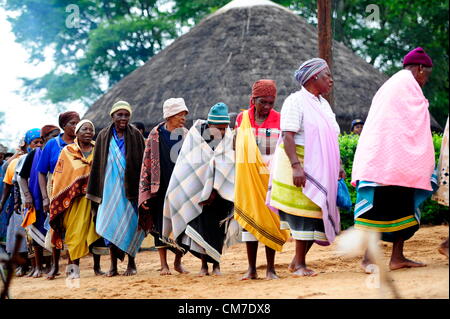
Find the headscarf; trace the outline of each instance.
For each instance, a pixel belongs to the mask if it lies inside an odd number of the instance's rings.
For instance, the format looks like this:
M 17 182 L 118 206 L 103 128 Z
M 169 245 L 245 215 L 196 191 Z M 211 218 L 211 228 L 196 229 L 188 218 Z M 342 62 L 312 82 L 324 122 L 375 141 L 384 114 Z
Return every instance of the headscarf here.
M 125 110 L 129 112 L 131 117 L 132 111 L 131 107 L 129 103 L 125 101 L 117 101 L 112 107 L 110 112 L 110 116 L 114 115 L 112 114 L 120 110 Z
M 60 133 L 60 129 L 57 126 L 53 125 L 46 125 L 41 128 L 41 137 L 44 138 L 50 133 L 55 130 L 58 130 Z
M 257 97 L 266 96 L 271 96 L 276 97 L 277 93 L 277 89 L 275 80 L 266 79 L 262 79 L 255 82 L 252 87 L 252 99 Z
M 329 67 L 326 61 L 320 58 L 313 58 L 303 63 L 295 73 L 295 77 L 298 82 L 303 86 L 308 80 L 325 69 Z
M 432 60 L 425 52 L 421 47 L 418 47 L 406 54 L 403 60 L 403 66 L 410 65 L 422 65 L 426 67 L 433 67 Z
M 70 111 L 62 113 L 59 116 L 59 125 L 62 129 L 74 118 L 80 118 L 79 114 L 77 112 L 73 111 Z
M 41 137 L 41 132 L 39 128 L 33 128 L 35 129 L 31 129 L 26 132 L 24 140 L 27 145 L 28 143 L 28 145 L 34 140 Z
M 88 119 L 84 119 L 80 121 L 76 126 L 75 131 L 75 135 L 79 130 L 85 123 L 90 123 L 92 125 L 93 129 L 93 133 L 95 136 L 95 127 L 93 123 L 89 120 Z

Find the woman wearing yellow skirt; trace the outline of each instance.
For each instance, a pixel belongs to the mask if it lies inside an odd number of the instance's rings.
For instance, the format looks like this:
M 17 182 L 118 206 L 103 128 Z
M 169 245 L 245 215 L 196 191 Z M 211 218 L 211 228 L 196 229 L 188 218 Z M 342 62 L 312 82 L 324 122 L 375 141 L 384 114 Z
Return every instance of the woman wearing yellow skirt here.
M 95 133 L 94 125 L 88 120 L 83 120 L 78 123 L 75 130 L 76 138 L 73 144 L 68 145 L 62 150 L 53 174 L 53 186 L 51 203 L 50 208 L 50 224 L 54 231 L 52 242 L 58 250 L 63 248 L 63 236 L 65 233 L 64 243 L 67 247 L 70 259 L 72 263 L 78 266 L 80 258 L 86 256 L 90 251 L 90 246 L 101 237 L 96 233 L 91 211 L 91 203 L 85 196 L 90 173 L 95 143 L 92 139 Z M 94 271 L 96 275 L 104 274 L 100 268 L 100 255 L 93 254 L 94 262 Z

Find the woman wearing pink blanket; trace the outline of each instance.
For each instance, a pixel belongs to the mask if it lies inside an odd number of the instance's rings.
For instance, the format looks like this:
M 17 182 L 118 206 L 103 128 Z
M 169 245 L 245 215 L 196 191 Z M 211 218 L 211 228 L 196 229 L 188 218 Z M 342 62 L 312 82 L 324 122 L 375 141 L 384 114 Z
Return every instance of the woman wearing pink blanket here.
M 408 260 L 403 254 L 404 241 L 412 237 L 419 227 L 420 219 L 419 205 L 432 194 L 431 178 L 435 165 L 434 150 L 430 125 L 429 104 L 422 91 L 432 71 L 432 59 L 419 47 L 408 53 L 403 60 L 404 69 L 396 73 L 379 89 L 375 95 L 356 150 L 352 173 L 352 184 L 357 187 L 358 194 L 355 209 L 355 228 L 382 232 L 382 240 L 394 243 L 390 263 L 391 270 L 409 267 L 420 267 L 426 264 Z M 364 267 L 371 263 L 366 256 L 362 263 Z

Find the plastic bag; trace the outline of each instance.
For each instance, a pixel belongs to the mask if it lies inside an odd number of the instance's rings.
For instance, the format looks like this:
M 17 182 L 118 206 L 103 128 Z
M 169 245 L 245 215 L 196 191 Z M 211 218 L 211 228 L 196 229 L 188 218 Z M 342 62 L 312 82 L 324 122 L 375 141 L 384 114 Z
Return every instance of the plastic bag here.
M 337 206 L 342 209 L 347 210 L 351 210 L 352 206 L 352 202 L 351 200 L 349 191 L 345 182 L 342 178 L 338 180 L 337 202 Z

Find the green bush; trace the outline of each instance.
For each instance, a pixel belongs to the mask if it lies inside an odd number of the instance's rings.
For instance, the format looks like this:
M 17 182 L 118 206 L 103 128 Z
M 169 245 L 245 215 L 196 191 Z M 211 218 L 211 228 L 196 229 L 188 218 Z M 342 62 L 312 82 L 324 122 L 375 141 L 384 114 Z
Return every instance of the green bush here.
M 359 136 L 352 134 L 339 135 L 340 152 L 343 165 L 346 173 L 346 177 L 345 181 L 348 187 L 353 204 L 353 209 L 350 211 L 341 211 L 341 221 L 342 229 L 346 229 L 354 224 L 354 216 L 353 218 L 354 207 L 356 200 L 356 189 L 351 184 L 351 176 L 354 156 L 358 142 Z M 443 206 L 428 198 L 421 207 L 421 224 L 441 224 L 448 221 L 448 207 Z M 433 133 L 433 140 L 435 151 L 436 166 L 437 165 L 439 158 L 442 139 L 442 135 L 437 133 Z

